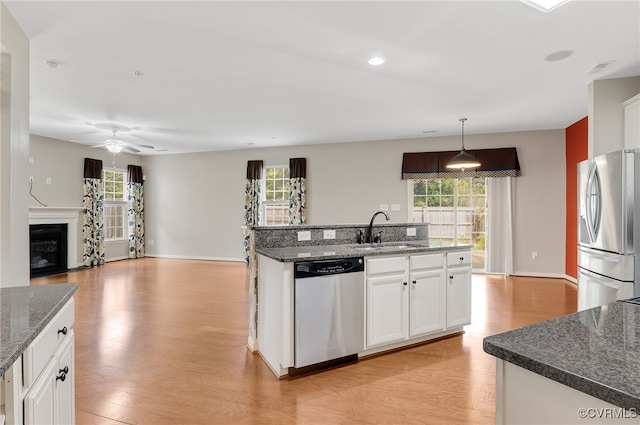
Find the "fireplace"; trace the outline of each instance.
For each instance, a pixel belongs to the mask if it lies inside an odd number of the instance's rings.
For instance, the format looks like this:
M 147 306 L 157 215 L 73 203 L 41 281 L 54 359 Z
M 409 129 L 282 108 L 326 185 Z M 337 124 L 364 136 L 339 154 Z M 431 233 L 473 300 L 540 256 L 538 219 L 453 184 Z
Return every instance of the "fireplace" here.
M 43 276 L 66 272 L 68 270 L 67 257 L 67 224 L 33 224 L 29 226 L 30 228 L 30 277 L 36 277 Z

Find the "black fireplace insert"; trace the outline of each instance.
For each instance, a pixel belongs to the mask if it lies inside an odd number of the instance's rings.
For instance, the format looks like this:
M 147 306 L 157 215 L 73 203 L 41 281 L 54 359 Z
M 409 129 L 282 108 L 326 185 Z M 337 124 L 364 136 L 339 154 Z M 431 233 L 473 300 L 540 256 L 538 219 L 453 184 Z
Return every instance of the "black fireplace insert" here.
M 30 277 L 37 277 L 67 272 L 67 224 L 38 224 L 36 225 L 30 225 Z

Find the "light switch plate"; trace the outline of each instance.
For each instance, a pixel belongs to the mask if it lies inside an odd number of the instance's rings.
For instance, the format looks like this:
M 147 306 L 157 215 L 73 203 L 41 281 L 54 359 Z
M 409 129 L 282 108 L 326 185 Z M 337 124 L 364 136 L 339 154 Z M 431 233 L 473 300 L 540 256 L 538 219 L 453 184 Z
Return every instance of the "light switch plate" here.
M 389 205 L 387 204 L 380 204 L 379 206 L 379 210 L 382 211 L 388 211 L 389 209 Z
M 406 229 L 407 233 L 407 236 L 416 236 L 416 228 L 408 228 Z
M 400 204 L 391 204 L 391 210 L 394 211 L 399 211 L 400 209 Z
M 311 240 L 311 232 L 309 231 L 299 231 L 298 234 L 298 241 L 307 241 Z
M 336 235 L 335 230 L 331 229 L 332 230 L 324 230 L 324 231 L 323 235 L 324 239 L 335 239 Z

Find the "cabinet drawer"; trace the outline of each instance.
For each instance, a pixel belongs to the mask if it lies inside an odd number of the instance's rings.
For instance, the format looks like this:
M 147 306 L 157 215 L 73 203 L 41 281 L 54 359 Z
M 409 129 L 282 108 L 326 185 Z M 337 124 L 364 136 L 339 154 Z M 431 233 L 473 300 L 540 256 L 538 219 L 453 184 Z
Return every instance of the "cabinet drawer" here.
M 368 276 L 376 274 L 399 272 L 404 273 L 406 270 L 406 256 L 400 256 L 398 257 L 390 257 L 384 258 L 368 259 L 366 264 L 367 266 L 367 274 Z
M 27 348 L 23 354 L 24 386 L 28 388 L 33 384 L 53 355 L 59 344 L 63 340 L 69 335 L 74 322 L 74 301 L 72 297 Z
M 444 265 L 444 258 L 443 254 L 430 254 L 428 255 L 415 255 L 410 257 L 410 266 L 411 270 L 423 269 L 438 268 L 442 268 Z
M 471 251 L 464 251 L 462 252 L 451 252 L 447 253 L 447 266 L 451 267 L 452 266 L 471 266 Z

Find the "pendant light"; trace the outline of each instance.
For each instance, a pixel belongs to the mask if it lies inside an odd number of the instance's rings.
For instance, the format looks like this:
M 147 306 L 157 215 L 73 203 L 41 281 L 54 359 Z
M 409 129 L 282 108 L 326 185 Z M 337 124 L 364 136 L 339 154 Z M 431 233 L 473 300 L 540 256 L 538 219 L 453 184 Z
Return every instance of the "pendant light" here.
M 466 152 L 464 145 L 464 124 L 467 118 L 460 118 L 459 120 L 462 124 L 462 148 L 459 154 L 458 154 L 451 159 L 446 166 L 446 168 L 451 169 L 459 169 L 463 171 L 469 168 L 475 168 L 480 166 L 480 162 L 472 155 Z

